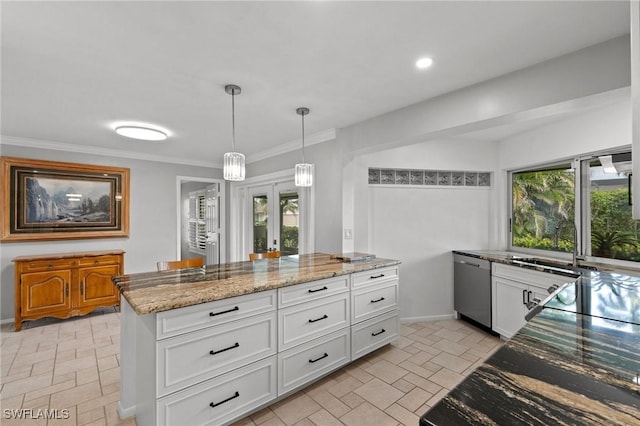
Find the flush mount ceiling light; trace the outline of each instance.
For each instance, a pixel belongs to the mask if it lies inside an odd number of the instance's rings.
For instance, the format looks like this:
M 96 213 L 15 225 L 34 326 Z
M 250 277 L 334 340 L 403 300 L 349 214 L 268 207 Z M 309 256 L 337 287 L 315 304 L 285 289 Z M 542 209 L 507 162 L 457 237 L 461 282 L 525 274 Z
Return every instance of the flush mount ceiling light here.
M 120 125 L 115 127 L 115 130 L 119 135 L 135 139 L 151 141 L 161 141 L 167 139 L 167 133 L 161 130 L 154 128 L 146 126 L 134 125 Z
M 244 154 L 235 151 L 235 104 L 234 100 L 236 95 L 241 93 L 241 88 L 236 85 L 230 84 L 225 86 L 225 92 L 231 95 L 232 99 L 232 152 L 228 152 L 224 154 L 224 159 L 223 174 L 225 180 L 234 181 L 243 181 L 245 178 L 245 158 Z
M 415 64 L 418 69 L 425 69 L 430 67 L 433 63 L 433 59 L 429 57 L 424 57 L 419 59 L 418 59 Z
M 304 152 L 304 116 L 309 114 L 310 110 L 305 107 L 301 107 L 296 109 L 297 114 L 302 116 L 302 163 L 296 164 L 295 167 L 294 179 L 295 181 L 295 186 L 302 187 L 308 187 L 312 186 L 313 176 L 313 164 L 305 163 Z

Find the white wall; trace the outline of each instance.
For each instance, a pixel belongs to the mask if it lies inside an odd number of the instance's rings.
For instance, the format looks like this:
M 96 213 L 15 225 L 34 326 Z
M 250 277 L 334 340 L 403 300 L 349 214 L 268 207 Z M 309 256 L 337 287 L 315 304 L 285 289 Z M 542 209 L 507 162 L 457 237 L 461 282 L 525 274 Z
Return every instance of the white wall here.
M 14 315 L 14 267 L 11 260 L 17 256 L 94 250 L 125 249 L 125 274 L 156 270 L 156 261 L 176 258 L 177 225 L 176 208 L 177 175 L 212 178 L 221 178 L 222 172 L 218 169 L 145 161 L 21 147 L 14 145 L 2 145 L 2 155 L 15 157 L 125 167 L 131 170 L 130 195 L 130 237 L 84 240 L 2 243 L 0 257 L 0 320 L 12 319 Z
M 453 313 L 453 264 L 451 249 L 485 249 L 491 247 L 494 230 L 493 218 L 495 214 L 495 188 L 384 186 L 368 185 L 368 167 L 476 171 L 496 171 L 498 143 L 448 140 L 438 140 L 361 156 L 355 160 L 354 173 L 355 193 L 354 208 L 354 245 L 356 250 L 375 254 L 380 257 L 397 259 L 401 261 L 400 310 L 402 320 L 450 318 Z
M 499 155 L 497 180 L 498 208 L 498 239 L 500 248 L 508 247 L 507 220 L 508 198 L 507 171 L 547 163 L 555 160 L 568 159 L 584 154 L 631 145 L 631 106 L 630 97 L 624 100 L 605 107 L 594 109 L 499 141 Z

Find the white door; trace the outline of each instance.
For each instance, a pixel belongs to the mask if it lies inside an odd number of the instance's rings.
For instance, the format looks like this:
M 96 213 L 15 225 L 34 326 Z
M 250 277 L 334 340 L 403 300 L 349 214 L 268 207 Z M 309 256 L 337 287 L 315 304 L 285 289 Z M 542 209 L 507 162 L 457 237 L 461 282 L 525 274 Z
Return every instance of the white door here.
M 248 259 L 248 253 L 252 252 L 257 253 L 275 250 L 280 250 L 282 256 L 288 255 L 299 254 L 304 246 L 303 215 L 305 208 L 303 189 L 295 186 L 293 181 L 284 181 L 248 187 L 245 199 L 244 212 L 244 260 Z

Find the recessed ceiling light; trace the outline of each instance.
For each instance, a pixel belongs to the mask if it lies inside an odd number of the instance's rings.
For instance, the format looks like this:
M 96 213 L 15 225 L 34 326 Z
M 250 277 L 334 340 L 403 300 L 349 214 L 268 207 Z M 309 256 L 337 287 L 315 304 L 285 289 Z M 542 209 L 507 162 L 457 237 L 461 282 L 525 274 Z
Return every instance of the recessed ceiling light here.
M 433 63 L 433 59 L 428 57 L 423 57 L 416 61 L 416 67 L 419 69 L 425 69 L 430 67 Z
M 119 125 L 115 127 L 116 133 L 129 138 L 152 141 L 161 141 L 167 139 L 167 133 L 161 130 L 147 126 L 133 125 Z

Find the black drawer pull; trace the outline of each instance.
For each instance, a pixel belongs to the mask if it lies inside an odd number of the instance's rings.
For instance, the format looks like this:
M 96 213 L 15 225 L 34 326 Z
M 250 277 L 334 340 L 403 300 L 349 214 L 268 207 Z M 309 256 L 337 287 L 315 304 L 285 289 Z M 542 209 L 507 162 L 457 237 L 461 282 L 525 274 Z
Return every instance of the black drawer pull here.
M 526 300 L 527 290 L 522 290 L 522 304 L 525 305 L 526 305 L 527 301 Z
M 308 291 L 309 293 L 313 293 L 321 291 L 327 290 L 329 289 L 325 286 L 321 287 L 323 288 L 317 289 L 309 289 Z
M 327 357 L 328 357 L 328 354 L 325 352 L 323 355 L 318 358 L 317 358 L 314 360 L 311 359 L 310 358 L 309 363 L 314 363 L 318 361 Z
M 224 349 L 219 350 L 215 351 L 210 351 L 210 355 L 214 355 L 239 347 L 239 343 L 237 341 L 235 344 L 231 346 Z
M 374 279 L 381 278 L 385 276 L 385 274 L 378 274 L 380 275 L 370 276 L 370 279 Z
M 379 335 L 385 332 L 386 331 L 385 329 L 381 329 L 381 331 L 375 333 L 371 333 L 371 336 L 375 336 L 374 337 Z
M 308 321 L 309 323 L 313 323 L 321 320 L 326 319 L 329 317 L 326 314 L 321 317 L 316 319 L 309 319 Z
M 240 393 L 236 391 L 234 395 L 220 402 L 216 403 L 212 402 L 210 403 L 210 407 L 215 408 L 215 407 L 225 403 L 240 396 L 239 394 Z
M 371 300 L 371 303 L 377 303 L 386 299 L 384 297 L 380 297 L 380 298 L 375 300 Z
M 211 317 L 224 314 L 227 313 L 240 310 L 239 309 L 239 307 L 237 306 L 233 308 L 228 310 L 215 313 L 214 312 L 210 312 L 209 314 Z

